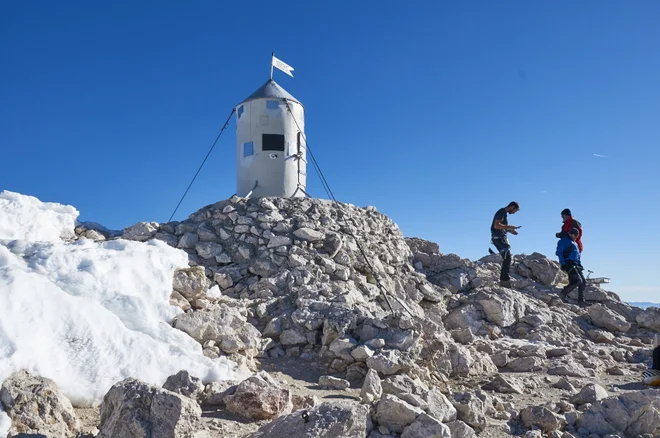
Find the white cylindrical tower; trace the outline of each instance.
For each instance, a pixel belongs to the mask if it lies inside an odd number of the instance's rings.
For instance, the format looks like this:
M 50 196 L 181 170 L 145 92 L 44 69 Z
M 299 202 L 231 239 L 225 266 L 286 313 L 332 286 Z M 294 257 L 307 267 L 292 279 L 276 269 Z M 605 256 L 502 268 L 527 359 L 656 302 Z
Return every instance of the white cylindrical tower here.
M 306 178 L 306 150 L 304 130 L 304 109 L 302 104 L 274 81 L 271 79 L 236 107 L 237 123 L 237 195 L 243 197 L 249 195 L 253 197 L 282 197 L 305 196 Z

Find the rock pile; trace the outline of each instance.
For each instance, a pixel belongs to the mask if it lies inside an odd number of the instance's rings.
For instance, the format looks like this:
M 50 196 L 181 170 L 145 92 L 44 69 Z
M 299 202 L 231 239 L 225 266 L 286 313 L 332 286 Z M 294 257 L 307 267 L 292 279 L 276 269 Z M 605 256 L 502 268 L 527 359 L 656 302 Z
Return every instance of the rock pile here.
M 130 379 L 115 384 L 103 401 L 98 436 L 146 436 L 153 424 L 144 418 L 159 419 L 159 437 L 218 436 L 201 416 L 200 404 L 258 423 L 249 436 L 410 438 L 421 437 L 475 437 L 477 433 L 492 431 L 529 437 L 589 437 L 660 436 L 660 409 L 653 391 L 626 387 L 648 360 L 660 323 L 659 309 L 642 310 L 623 303 L 616 295 L 591 284 L 585 292 L 588 308 L 561 301 L 557 292 L 566 278 L 556 262 L 538 254 L 514 256 L 512 289 L 497 285 L 501 260 L 498 254 L 471 261 L 452 254 L 441 254 L 439 245 L 416 238 L 404 238 L 395 223 L 371 207 L 364 209 L 323 200 L 267 198 L 248 200 L 237 197 L 202 208 L 183 222 L 138 224 L 125 230 L 121 238 L 142 241 L 157 239 L 188 252 L 190 264 L 175 273 L 171 303 L 185 310 L 172 324 L 199 342 L 208 357 L 226 356 L 258 372 L 244 382 L 214 382 L 204 385 L 184 371 L 169 378 L 162 389 Z M 317 387 L 347 393 L 347 400 L 321 403 L 316 397 L 295 395 L 286 385 L 259 369 L 259 363 L 292 360 L 324 367 Z M 76 419 L 67 414 L 67 403 L 58 396 L 47 404 L 62 406 L 46 423 L 62 436 L 77 430 Z M 2 393 L 2 401 L 15 425 L 31 424 L 17 432 L 46 430 L 35 420 L 25 420 L 26 413 Z M 79 238 L 118 238 L 113 235 L 94 234 L 83 228 L 76 230 Z

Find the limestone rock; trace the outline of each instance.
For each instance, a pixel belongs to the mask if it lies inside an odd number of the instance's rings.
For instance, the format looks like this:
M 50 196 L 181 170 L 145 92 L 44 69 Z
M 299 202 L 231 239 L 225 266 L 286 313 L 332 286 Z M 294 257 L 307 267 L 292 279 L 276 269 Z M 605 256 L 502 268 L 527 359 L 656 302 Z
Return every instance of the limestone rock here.
M 448 426 L 430 416 L 425 414 L 420 414 L 413 423 L 405 427 L 401 435 L 401 438 L 452 438 L 451 432 Z
M 571 402 L 572 403 L 577 406 L 588 403 L 593 403 L 608 397 L 607 391 L 601 386 L 594 383 L 585 385 L 579 393 L 572 397 Z
M 382 381 L 383 393 L 399 396 L 406 393 L 423 394 L 429 391 L 429 389 L 425 384 L 418 380 L 416 380 L 405 374 L 397 374 L 399 375 L 389 376 Z
M 179 269 L 174 272 L 173 285 L 173 289 L 178 292 L 184 297 L 189 300 L 194 300 L 195 298 L 204 296 L 208 289 L 208 279 L 206 278 L 204 266 L 195 266 L 194 267 Z
M 177 244 L 177 248 L 186 249 L 193 249 L 199 240 L 199 236 L 193 232 L 187 232 L 181 236 Z
M 396 373 L 404 367 L 401 361 L 400 354 L 395 350 L 390 350 L 381 352 L 367 359 L 366 363 L 368 367 L 384 375 L 391 375 Z
M 447 397 L 436 388 L 432 388 L 426 395 L 427 407 L 426 411 L 428 414 L 444 423 L 448 423 L 457 419 L 457 410 L 447 398 Z
M 234 394 L 224 397 L 224 401 L 226 406 L 229 411 L 247 418 L 254 420 L 261 420 L 274 418 L 278 416 L 290 413 L 293 407 L 291 393 L 289 389 L 281 387 L 271 376 L 264 372 L 261 372 L 245 380 L 238 385 Z
M 450 430 L 452 438 L 477 438 L 476 432 L 469 426 L 463 421 L 457 420 L 446 424 Z
M 191 399 L 164 389 L 152 386 L 138 380 L 128 378 L 114 385 L 105 396 L 100 408 L 100 422 L 98 438 L 146 438 L 156 436 L 166 438 L 174 438 L 190 436 L 201 428 L 201 410 L 198 404 Z
M 516 372 L 525 372 L 538 371 L 543 369 L 544 362 L 541 358 L 533 356 L 529 356 L 525 357 L 520 357 L 509 361 L 506 367 L 509 371 Z
M 350 387 L 350 382 L 346 380 L 330 376 L 321 376 L 318 383 L 321 388 L 331 389 L 344 390 Z
M 520 416 L 523 426 L 530 428 L 535 426 L 547 433 L 555 430 L 559 430 L 564 426 L 566 422 L 563 418 L 546 408 L 541 406 L 530 406 L 522 410 Z
M 522 387 L 512 378 L 504 376 L 500 374 L 488 383 L 482 386 L 482 389 L 486 390 L 490 390 L 501 393 L 514 394 L 522 394 L 523 392 Z
M 365 362 L 374 355 L 374 351 L 366 345 L 364 345 L 356 348 L 351 351 L 351 356 L 356 360 L 360 361 Z
M 231 380 L 226 380 L 224 381 L 218 381 L 212 382 L 206 385 L 204 393 L 204 403 L 211 405 L 224 405 L 224 398 L 229 395 L 233 395 L 239 383 Z
M 209 241 L 200 241 L 195 246 L 195 250 L 200 257 L 204 259 L 216 259 L 214 258 L 223 255 L 223 246 L 215 242 Z
M 376 371 L 370 368 L 367 373 L 362 386 L 360 394 L 360 397 L 363 403 L 370 403 L 379 400 L 383 392 L 382 387 L 381 380 Z
M 631 328 L 631 324 L 621 315 L 608 308 L 602 304 L 594 304 L 588 308 L 588 313 L 591 318 L 594 325 L 612 331 L 626 332 Z
M 372 428 L 369 406 L 357 404 L 342 401 L 342 402 L 323 403 L 306 410 L 300 410 L 288 415 L 283 416 L 263 426 L 248 437 L 253 438 L 325 438 L 348 437 L 367 437 Z
M 401 433 L 404 427 L 414 422 L 419 415 L 424 414 L 423 410 L 413 406 L 396 397 L 389 394 L 385 394 L 381 398 L 377 405 L 374 418 L 379 424 L 384 426 L 397 433 Z
M 235 308 L 224 305 L 220 305 L 209 310 L 202 310 L 179 315 L 174 319 L 173 326 L 178 329 L 183 331 L 202 344 L 210 340 L 216 341 L 220 349 L 229 354 L 244 351 L 256 352 L 260 343 L 261 335 L 257 328 L 249 323 L 243 315 Z
M 660 307 L 649 307 L 639 314 L 637 315 L 636 320 L 640 327 L 647 328 L 655 331 L 660 333 Z
M 123 230 L 122 238 L 127 240 L 142 241 L 146 241 L 153 237 L 159 228 L 159 224 L 156 222 L 139 222 L 136 224 L 128 227 Z
M 458 419 L 464 422 L 479 432 L 483 431 L 487 425 L 487 416 L 494 411 L 491 399 L 484 394 L 479 392 L 466 392 L 462 393 L 457 393 L 453 394 L 453 404 L 457 411 L 457 415 Z
M 0 388 L 0 404 L 11 420 L 10 436 L 30 436 L 35 435 L 62 438 L 74 436 L 82 429 L 69 400 L 62 394 L 59 388 L 52 380 L 32 375 L 24 370 L 11 374 L 2 384 Z
M 296 238 L 301 240 L 314 242 L 322 240 L 325 238 L 325 234 L 323 232 L 304 227 L 298 229 L 293 232 L 293 234 Z
M 590 376 L 586 369 L 582 365 L 571 360 L 566 362 L 560 363 L 553 363 L 548 369 L 548 374 L 553 375 L 567 376 L 574 377 L 585 377 Z
M 193 399 L 194 400 L 199 400 L 203 396 L 205 387 L 204 386 L 200 379 L 190 375 L 187 370 L 181 370 L 176 374 L 168 377 L 163 385 L 163 388 L 176 393 Z
M 485 319 L 496 324 L 501 327 L 508 327 L 517 322 L 520 318 L 524 316 L 524 312 L 525 308 L 522 303 L 522 300 L 516 300 L 514 296 L 510 294 L 499 294 L 492 292 L 481 291 L 474 300 L 481 306 L 485 314 Z
M 180 308 L 184 311 L 188 311 L 191 307 L 190 302 L 182 295 L 178 292 L 174 290 L 171 294 L 169 299 L 169 303 Z
M 657 390 L 643 390 L 622 394 L 617 397 L 605 399 L 594 403 L 583 414 L 578 420 L 576 426 L 588 433 L 604 436 L 608 434 L 630 437 L 660 436 L 660 400 L 657 396 Z
M 522 260 L 522 264 L 526 266 L 531 272 L 531 278 L 538 281 L 543 284 L 549 286 L 555 286 L 561 277 L 561 272 L 559 264 L 557 262 L 550 260 L 541 254 L 537 253 L 533 253 Z

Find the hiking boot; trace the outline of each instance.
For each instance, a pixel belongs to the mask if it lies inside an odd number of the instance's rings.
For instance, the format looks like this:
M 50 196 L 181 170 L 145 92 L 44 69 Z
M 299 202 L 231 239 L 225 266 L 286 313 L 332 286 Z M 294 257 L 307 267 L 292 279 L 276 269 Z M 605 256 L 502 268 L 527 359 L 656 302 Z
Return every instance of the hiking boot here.
M 512 286 L 512 282 L 509 280 L 500 280 L 499 285 L 502 287 L 511 288 Z

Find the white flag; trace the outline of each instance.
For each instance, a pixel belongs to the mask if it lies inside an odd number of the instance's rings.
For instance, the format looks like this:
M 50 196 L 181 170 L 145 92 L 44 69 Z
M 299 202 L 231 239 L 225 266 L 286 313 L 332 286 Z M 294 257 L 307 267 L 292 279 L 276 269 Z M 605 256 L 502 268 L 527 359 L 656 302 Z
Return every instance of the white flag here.
M 290 76 L 293 77 L 292 71 L 293 73 L 294 68 L 290 66 L 273 55 L 272 58 L 272 65 Z

